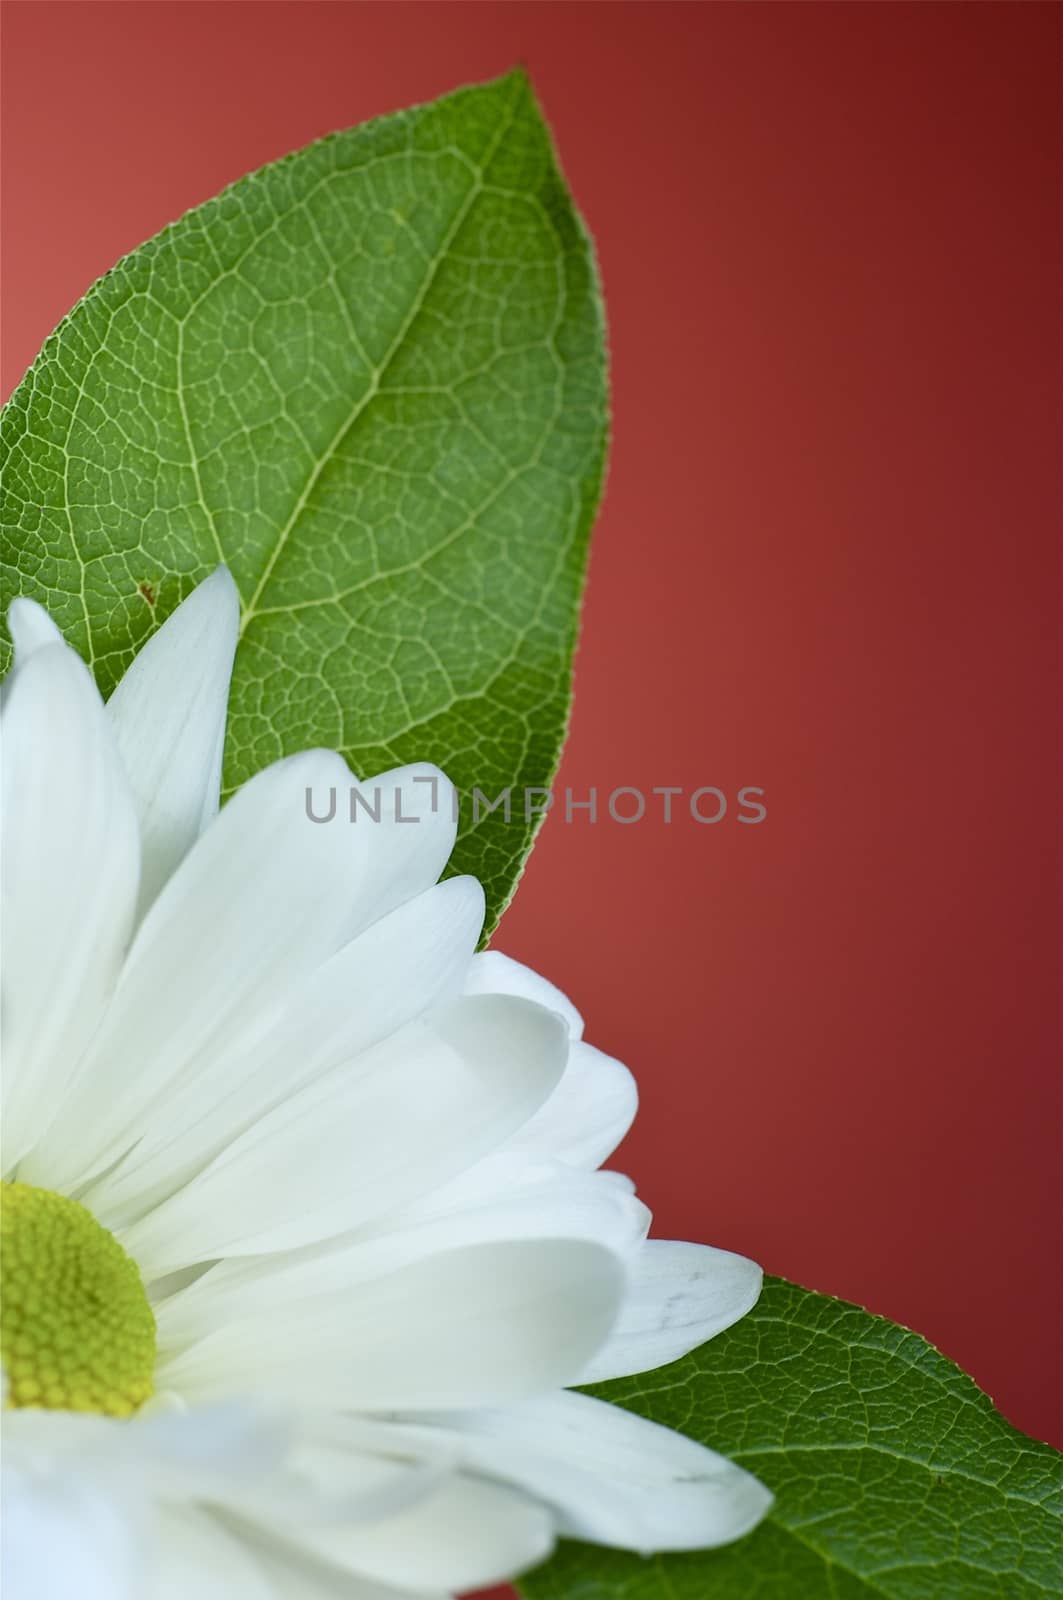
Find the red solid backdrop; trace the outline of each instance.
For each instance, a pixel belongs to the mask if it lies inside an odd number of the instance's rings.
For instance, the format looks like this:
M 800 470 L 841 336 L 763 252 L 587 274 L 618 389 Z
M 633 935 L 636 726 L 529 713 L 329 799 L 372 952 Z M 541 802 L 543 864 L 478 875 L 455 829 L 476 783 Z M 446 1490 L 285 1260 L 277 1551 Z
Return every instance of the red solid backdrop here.
M 1019 1426 L 1057 1438 L 1059 1307 L 1058 891 L 1060 87 L 1058 6 L 978 5 L 7 3 L 5 13 L 4 384 L 9 392 L 53 324 L 117 257 L 240 174 L 322 134 L 525 62 L 553 124 L 568 177 L 598 241 L 610 317 L 616 397 L 612 469 L 594 551 L 563 784 L 606 797 L 615 786 L 764 787 L 769 816 L 760 827 L 675 820 L 548 822 L 497 943 L 561 983 L 583 1006 L 592 1039 L 634 1066 L 643 1111 L 620 1157 L 656 1211 L 656 1232 L 732 1246 L 799 1282 L 853 1299 L 922 1331 L 972 1373 Z

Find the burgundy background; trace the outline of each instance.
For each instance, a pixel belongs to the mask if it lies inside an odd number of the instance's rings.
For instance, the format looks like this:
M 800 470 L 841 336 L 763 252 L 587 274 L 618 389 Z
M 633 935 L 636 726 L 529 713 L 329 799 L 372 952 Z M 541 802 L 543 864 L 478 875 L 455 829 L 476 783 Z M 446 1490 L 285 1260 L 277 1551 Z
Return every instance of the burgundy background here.
M 1058 1439 L 1061 1216 L 1058 1208 L 1059 684 L 1060 20 L 1054 5 L 34 3 L 7 2 L 5 29 L 4 385 L 9 392 L 53 324 L 119 255 L 245 171 L 323 133 L 526 62 L 553 123 L 566 169 L 598 241 L 611 319 L 615 382 L 614 461 L 594 553 L 564 782 L 576 788 L 763 785 L 770 814 L 762 826 L 550 821 L 497 942 L 563 984 L 584 1007 L 592 1039 L 634 1065 L 644 1093 L 640 1121 L 622 1153 L 668 1236 L 703 1238 L 751 1253 L 770 1269 L 914 1325 L 968 1369 L 1022 1428 Z

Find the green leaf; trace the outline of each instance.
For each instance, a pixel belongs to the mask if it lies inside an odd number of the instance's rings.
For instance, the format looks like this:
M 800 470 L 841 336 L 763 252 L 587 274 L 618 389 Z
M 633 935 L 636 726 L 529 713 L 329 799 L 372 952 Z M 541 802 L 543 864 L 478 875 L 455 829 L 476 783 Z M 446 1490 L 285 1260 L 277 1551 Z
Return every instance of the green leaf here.
M 244 606 L 226 757 L 228 791 L 280 755 L 315 744 L 341 749 L 362 777 L 409 759 L 436 760 L 464 791 L 547 786 L 556 768 L 569 710 L 571 666 L 588 536 L 600 490 L 607 427 L 603 319 L 591 248 L 557 167 L 548 134 L 523 73 L 327 138 L 248 177 L 142 246 L 98 282 L 53 335 L 6 409 L 2 426 L 4 602 L 17 592 L 42 600 L 109 691 L 146 637 L 219 561 L 231 566 Z M 536 828 L 519 803 L 508 825 L 499 809 L 475 827 L 467 805 L 452 870 L 476 873 L 486 885 L 491 927 L 509 898 Z
M 592 1392 L 699 1439 L 757 1474 L 777 1495 L 771 1516 L 749 1538 L 723 1550 L 648 1559 L 572 1544 L 521 1585 L 530 1600 L 915 1600 L 1030 1600 L 1063 1593 L 1063 1478 L 1059 1454 L 1012 1429 L 965 1374 L 916 1334 L 846 1303 L 769 1279 L 757 1308 L 740 1323 L 680 1362 L 659 1371 L 597 1387 Z

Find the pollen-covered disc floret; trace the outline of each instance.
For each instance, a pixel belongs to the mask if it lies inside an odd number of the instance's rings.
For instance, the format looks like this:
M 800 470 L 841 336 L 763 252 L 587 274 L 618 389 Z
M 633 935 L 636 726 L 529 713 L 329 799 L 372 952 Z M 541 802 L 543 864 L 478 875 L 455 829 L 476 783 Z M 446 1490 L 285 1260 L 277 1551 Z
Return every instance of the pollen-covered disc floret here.
M 7 1404 L 100 1413 L 120 1417 L 131 1416 L 152 1393 L 156 1340 L 155 1320 L 137 1266 L 114 1237 L 82 1205 L 62 1195 L 24 1183 L 4 1181 L 0 1187 L 0 1351 L 8 1381 Z

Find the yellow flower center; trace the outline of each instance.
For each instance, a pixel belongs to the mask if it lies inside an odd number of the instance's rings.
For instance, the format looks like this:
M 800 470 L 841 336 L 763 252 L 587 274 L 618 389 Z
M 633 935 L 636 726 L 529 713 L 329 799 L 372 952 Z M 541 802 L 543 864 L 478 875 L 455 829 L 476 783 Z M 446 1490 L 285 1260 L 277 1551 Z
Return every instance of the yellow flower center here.
M 152 1393 L 156 1342 L 155 1320 L 137 1266 L 113 1236 L 79 1202 L 21 1182 L 0 1183 L 0 1353 L 8 1382 L 7 1404 L 100 1413 L 118 1417 L 131 1416 Z

